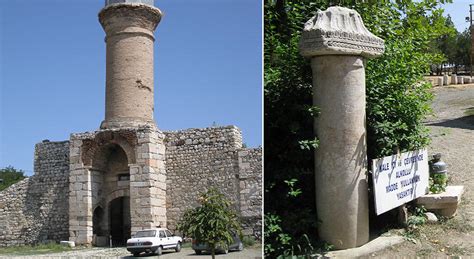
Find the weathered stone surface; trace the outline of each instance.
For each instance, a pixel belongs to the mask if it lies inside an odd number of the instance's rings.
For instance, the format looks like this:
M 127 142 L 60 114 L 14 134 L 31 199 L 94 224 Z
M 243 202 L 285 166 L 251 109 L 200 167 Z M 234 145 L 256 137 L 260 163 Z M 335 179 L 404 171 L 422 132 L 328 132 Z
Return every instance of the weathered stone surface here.
M 443 85 L 449 85 L 449 80 L 448 75 L 444 75 L 443 78 Z
M 439 86 L 443 86 L 443 79 L 444 81 L 443 77 L 439 77 L 438 79 L 437 77 L 437 85 Z
M 240 130 L 234 126 L 200 129 L 191 129 L 173 132 L 165 132 L 166 138 L 166 146 L 167 198 L 167 215 L 169 228 L 175 230 L 177 222 L 186 210 L 198 205 L 197 200 L 199 194 L 211 187 L 216 187 L 232 201 L 236 210 L 242 215 L 244 223 L 244 231 L 257 237 L 261 237 L 261 149 L 248 149 L 242 148 L 242 139 Z M 242 195 L 250 200 L 241 201 Z M 242 189 L 240 183 L 246 183 Z M 241 164 L 247 164 L 241 168 Z
M 436 223 L 438 222 L 438 218 L 437 217 L 434 213 L 428 212 L 427 212 L 424 214 L 427 219 L 427 222 L 430 223 Z
M 153 33 L 161 19 L 162 14 L 159 9 L 149 5 L 125 3 L 127 4 L 115 4 L 106 6 L 99 14 L 99 20 L 106 33 L 106 49 L 107 53 L 106 68 L 106 94 L 105 119 L 100 128 L 134 127 L 146 124 L 154 124 L 153 118 L 154 104 L 154 81 L 153 64 L 154 38 Z
M 154 0 L 106 0 L 106 4 L 104 5 L 119 4 L 123 3 L 126 4 L 145 4 L 149 5 L 154 6 Z
M 0 203 L 4 205 L 0 214 L 0 235 L 4 237 L 0 241 L 0 246 L 23 245 L 41 243 L 51 240 L 63 240 L 68 239 L 69 235 L 68 228 L 68 194 L 69 183 L 68 179 L 69 171 L 68 165 L 69 155 L 69 144 L 66 140 L 62 142 L 44 142 L 40 143 L 35 146 L 35 152 L 34 175 L 19 182 L 0 192 Z
M 455 216 L 459 204 L 461 200 L 461 197 L 464 191 L 464 186 L 447 186 L 446 191 L 438 194 L 428 194 L 418 198 L 416 201 L 417 204 L 423 206 L 428 210 L 433 211 L 436 213 L 445 217 L 451 217 Z
M 457 78 L 458 78 L 456 74 L 452 74 L 451 77 L 451 84 L 457 84 L 458 82 Z
M 342 7 L 334 6 L 324 11 L 318 11 L 316 15 L 306 22 L 303 31 L 300 43 L 300 52 L 303 56 L 308 57 L 327 55 L 354 55 L 366 57 L 371 57 L 380 56 L 384 51 L 384 41 L 367 30 L 359 14 L 354 10 Z
M 321 223 L 318 227 L 319 236 L 339 249 L 353 248 L 367 243 L 369 239 L 368 210 L 366 136 L 365 115 L 365 79 L 364 58 L 380 56 L 384 51 L 384 41 L 370 33 L 365 27 L 360 16 L 356 11 L 341 7 L 331 7 L 324 11 L 320 11 L 305 24 L 300 44 L 300 52 L 303 56 L 311 58 L 313 77 L 313 104 L 321 109 L 321 113 L 315 120 L 315 131 L 321 143 L 315 153 L 316 199 L 318 219 Z
M 457 76 L 457 84 L 464 84 L 464 77 L 462 76 Z
M 318 228 L 321 238 L 342 249 L 355 247 L 365 244 L 369 239 L 367 182 L 366 180 L 367 168 L 365 114 L 365 77 L 363 57 L 354 56 L 334 56 L 318 56 L 312 59 L 313 77 L 313 92 L 318 94 L 314 95 L 313 103 L 323 111 L 315 122 L 317 134 L 320 140 L 320 144 L 315 154 L 316 166 L 316 197 L 318 218 L 322 223 Z

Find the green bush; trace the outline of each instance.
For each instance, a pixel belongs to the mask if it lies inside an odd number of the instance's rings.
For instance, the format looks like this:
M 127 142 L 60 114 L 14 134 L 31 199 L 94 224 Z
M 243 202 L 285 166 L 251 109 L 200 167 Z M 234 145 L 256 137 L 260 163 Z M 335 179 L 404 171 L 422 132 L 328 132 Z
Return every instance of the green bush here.
M 4 180 L 0 183 L 0 191 L 1 191 L 18 182 L 24 179 L 25 178 L 24 173 L 23 171 L 19 170 L 16 169 L 11 166 L 9 166 L 2 169 L 0 169 L 0 179 Z
M 242 238 L 242 242 L 244 246 L 245 247 L 249 247 L 254 246 L 256 242 L 255 240 L 256 239 L 251 236 L 245 236 Z

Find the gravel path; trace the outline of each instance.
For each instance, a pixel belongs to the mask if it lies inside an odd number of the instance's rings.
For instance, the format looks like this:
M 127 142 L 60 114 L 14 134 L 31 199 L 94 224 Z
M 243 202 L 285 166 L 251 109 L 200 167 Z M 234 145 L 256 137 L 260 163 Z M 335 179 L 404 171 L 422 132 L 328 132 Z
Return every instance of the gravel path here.
M 447 222 L 440 224 L 423 226 L 420 231 L 420 235 L 416 244 L 408 241 L 372 255 L 379 257 L 388 257 L 405 256 L 412 257 L 417 256 L 444 257 L 449 256 L 474 255 L 474 127 L 474 84 L 451 87 L 447 86 L 433 88 L 435 98 L 432 104 L 434 115 L 429 117 L 426 123 L 431 131 L 432 142 L 428 149 L 429 154 L 442 153 L 442 160 L 448 164 L 449 185 L 463 185 L 465 189 L 457 216 Z
M 34 257 L 38 257 L 42 259 L 47 258 L 118 258 L 161 258 L 165 259 L 188 258 L 193 258 L 197 259 L 202 258 L 211 258 L 211 254 L 196 255 L 191 248 L 184 248 L 178 253 L 171 250 L 162 252 L 164 253 L 160 256 L 154 255 L 146 255 L 142 253 L 139 257 L 134 257 L 124 248 L 100 248 L 95 247 L 91 248 L 87 248 L 64 252 L 39 255 L 34 255 Z M 216 255 L 216 258 L 241 259 L 248 258 L 250 259 L 255 258 L 262 258 L 262 251 L 260 247 L 249 247 L 251 248 L 246 248 L 242 251 L 229 252 L 228 254 L 222 254 Z M 32 258 L 32 256 L 16 256 L 13 258 Z

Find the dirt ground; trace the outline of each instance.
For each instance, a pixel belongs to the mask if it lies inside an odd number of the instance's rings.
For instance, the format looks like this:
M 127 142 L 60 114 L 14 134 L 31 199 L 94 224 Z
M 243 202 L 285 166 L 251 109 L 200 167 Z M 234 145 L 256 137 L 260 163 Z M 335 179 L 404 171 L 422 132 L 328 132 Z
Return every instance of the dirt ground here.
M 147 255 L 142 253 L 139 257 L 134 257 L 124 248 L 99 248 L 96 247 L 92 248 L 87 248 L 57 253 L 34 255 L 34 257 L 47 258 L 123 258 L 142 258 L 146 259 L 153 258 L 161 258 L 168 259 L 187 258 L 204 259 L 211 258 L 211 254 L 196 255 L 191 248 L 184 248 L 178 253 L 173 250 L 165 250 L 161 256 L 153 255 Z M 247 258 L 251 259 L 258 258 L 262 258 L 262 250 L 260 246 L 256 246 L 254 247 L 246 248 L 242 251 L 229 252 L 228 254 L 220 254 L 216 255 L 216 258 L 241 259 Z M 28 256 L 18 256 L 13 258 L 32 258 L 33 254 Z
M 474 84 L 452 86 L 436 87 L 432 90 L 435 98 L 432 104 L 434 114 L 427 119 L 426 123 L 431 131 L 432 142 L 428 149 L 429 154 L 442 153 L 442 160 L 448 164 L 449 185 L 463 185 L 465 189 L 457 215 L 453 218 L 439 224 L 431 224 L 422 226 L 419 233 L 415 238 L 416 243 L 408 241 L 398 245 L 370 255 L 373 256 L 386 258 L 405 256 L 409 257 L 422 256 L 436 257 L 455 256 L 465 256 L 474 255 Z

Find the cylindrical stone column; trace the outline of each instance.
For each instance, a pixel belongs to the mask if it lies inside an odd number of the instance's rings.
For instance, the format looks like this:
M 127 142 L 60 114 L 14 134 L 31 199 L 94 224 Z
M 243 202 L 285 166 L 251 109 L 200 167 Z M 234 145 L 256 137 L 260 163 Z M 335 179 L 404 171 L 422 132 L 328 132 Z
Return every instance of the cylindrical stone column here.
M 449 79 L 447 75 L 444 75 L 443 78 L 443 85 L 449 85 L 449 80 L 448 82 Z
M 320 145 L 315 152 L 316 196 L 318 219 L 321 223 L 318 229 L 320 237 L 340 249 L 353 248 L 367 243 L 369 239 L 368 204 L 367 173 L 365 107 L 366 107 L 364 58 L 374 57 L 382 54 L 384 50 L 384 41 L 370 33 L 365 27 L 360 16 L 356 11 L 341 7 L 331 7 L 324 11 L 320 11 L 305 24 L 300 44 L 300 49 L 303 56 L 311 58 L 311 63 L 313 74 L 313 103 L 321 109 L 321 113 L 315 121 L 315 131 L 320 141 Z
M 153 116 L 154 108 L 154 67 L 153 63 L 154 41 L 154 32 L 162 16 L 161 11 L 153 6 L 153 0 L 109 0 L 99 14 L 99 20 L 106 34 L 106 96 L 105 119 L 101 124 L 101 128 L 135 127 L 146 124 L 154 124 Z

